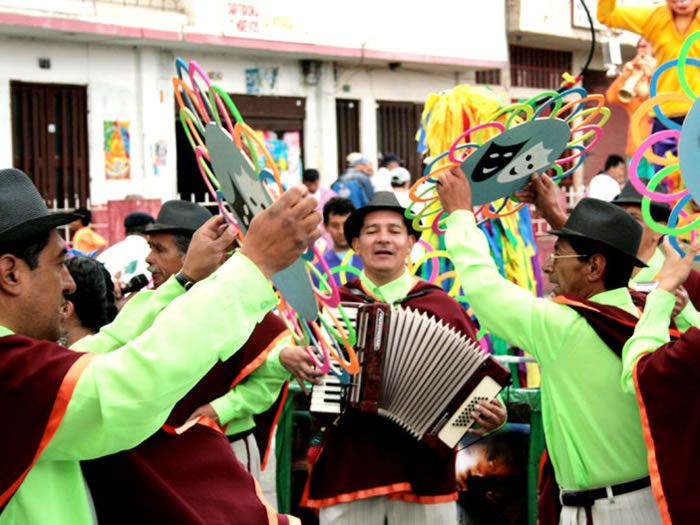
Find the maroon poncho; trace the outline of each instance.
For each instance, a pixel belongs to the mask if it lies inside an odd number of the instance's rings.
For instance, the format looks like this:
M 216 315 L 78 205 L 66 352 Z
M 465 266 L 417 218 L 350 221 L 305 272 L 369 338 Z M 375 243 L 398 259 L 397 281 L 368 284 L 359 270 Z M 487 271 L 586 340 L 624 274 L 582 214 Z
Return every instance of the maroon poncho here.
M 324 507 L 349 501 L 383 495 L 402 500 L 426 503 L 452 501 L 457 499 L 455 475 L 454 454 L 453 449 L 435 450 L 419 442 L 389 420 L 376 415 L 350 412 L 344 415 L 337 426 L 333 425 L 327 431 L 321 451 L 312 468 L 301 504 L 310 507 Z M 476 339 L 475 329 L 463 308 L 440 288 L 419 280 L 400 305 L 431 314 L 443 320 L 453 328 Z M 354 279 L 341 288 L 341 302 L 370 302 L 374 299 L 362 286 L 360 280 Z
M 17 335 L 0 336 L 0 419 L 12 427 L 0 432 L 0 450 L 4 450 L 0 468 L 0 514 L 18 488 L 55 433 L 64 415 L 78 379 L 93 355 L 72 351 L 57 344 Z
M 554 302 L 571 307 L 584 317 L 597 334 L 618 357 L 622 357 L 622 350 L 626 342 L 632 335 L 639 319 L 633 315 L 619 308 L 594 302 L 572 294 L 564 294 L 553 298 Z M 558 494 L 559 490 L 554 477 L 554 471 L 546 450 L 544 451 L 540 466 L 540 477 L 538 489 L 538 524 L 543 525 L 555 525 L 559 523 L 559 516 L 561 509 Z M 630 294 L 635 305 L 642 311 L 646 301 L 646 294 L 641 293 L 630 290 Z M 668 331 L 672 337 L 677 337 L 681 334 L 673 328 Z
M 652 353 L 642 355 L 637 361 L 633 373 L 646 443 L 653 491 L 665 525 L 688 525 L 698 523 L 698 507 L 700 500 L 700 485 L 698 478 L 700 471 L 700 453 L 697 448 L 700 441 L 700 342 L 700 330 L 692 327 L 676 341 L 664 345 Z
M 146 523 L 170 525 L 174 523 L 186 525 L 243 523 L 254 525 L 267 525 L 277 519 L 282 524 L 289 523 L 289 517 L 277 514 L 267 506 L 255 481 L 233 454 L 228 438 L 214 422 L 206 419 L 197 424 L 182 427 L 196 409 L 223 395 L 260 365 L 281 336 L 286 335 L 286 327 L 278 317 L 269 313 L 257 326 L 244 346 L 227 361 L 218 363 L 173 409 L 164 428 L 134 449 L 88 462 L 83 462 L 83 470 L 90 487 L 100 524 Z M 264 452 L 280 405 L 286 394 L 286 387 L 269 411 L 272 416 L 266 419 L 268 425 L 258 442 Z

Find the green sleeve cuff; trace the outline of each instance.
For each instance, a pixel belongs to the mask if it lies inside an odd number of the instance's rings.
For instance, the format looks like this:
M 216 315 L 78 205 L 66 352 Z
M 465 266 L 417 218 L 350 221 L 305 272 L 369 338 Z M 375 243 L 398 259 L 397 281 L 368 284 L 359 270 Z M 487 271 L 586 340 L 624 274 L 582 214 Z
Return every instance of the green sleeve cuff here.
M 232 419 L 235 411 L 230 399 L 233 395 L 233 389 L 224 395 L 212 401 L 210 404 L 216 413 L 221 423 L 224 424 Z

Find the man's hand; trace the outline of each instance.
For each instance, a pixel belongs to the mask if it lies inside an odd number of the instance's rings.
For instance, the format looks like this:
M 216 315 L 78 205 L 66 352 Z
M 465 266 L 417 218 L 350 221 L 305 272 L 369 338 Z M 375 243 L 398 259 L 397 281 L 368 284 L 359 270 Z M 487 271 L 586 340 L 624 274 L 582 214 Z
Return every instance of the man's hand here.
M 217 425 L 222 426 L 218 415 L 211 405 L 212 404 L 207 404 L 200 407 L 194 411 L 192 415 L 188 419 L 188 421 L 195 419 L 200 416 L 206 417 L 214 421 Z
M 533 174 L 529 183 L 521 190 L 515 193 L 515 197 L 520 201 L 525 203 L 534 204 L 538 211 L 551 227 L 558 229 L 562 227 L 566 221 L 567 217 L 560 205 L 560 191 L 558 186 L 554 183 L 550 177 L 545 174 Z
M 289 266 L 300 257 L 307 247 L 321 236 L 319 225 L 322 217 L 315 211 L 317 204 L 316 200 L 308 194 L 306 186 L 293 186 L 268 208 L 255 216 L 251 222 L 248 232 L 239 251 L 251 260 L 267 278 Z
M 498 428 L 505 422 L 507 413 L 505 408 L 497 398 L 489 402 L 480 401 L 476 406 L 475 411 L 471 414 L 480 427 L 476 428 L 472 427 L 471 433 L 481 436 Z
M 689 296 L 687 292 L 683 286 L 679 286 L 676 290 L 674 296 L 675 294 L 676 299 L 672 313 L 672 318 L 675 318 L 687 305 L 689 301 Z
M 236 237 L 233 230 L 225 221 L 224 216 L 218 215 L 211 218 L 194 233 L 183 263 L 182 272 L 191 281 L 197 282 L 207 277 L 217 269 L 225 261 L 226 251 Z
M 301 386 L 305 393 L 306 391 L 304 380 L 314 384 L 321 384 L 320 377 L 324 375 L 321 371 L 316 368 L 311 358 L 304 347 L 294 346 L 283 348 L 280 354 L 280 361 L 285 368 L 290 372 Z
M 687 250 L 686 255 L 682 258 L 670 244 L 669 240 L 666 238 L 663 243 L 663 248 L 665 255 L 665 261 L 658 275 L 658 288 L 673 293 L 686 281 L 690 272 L 694 258 L 700 249 L 700 243 L 695 240 Z
M 437 191 L 443 208 L 449 213 L 451 213 L 456 210 L 472 210 L 472 188 L 467 178 L 460 167 L 454 167 L 440 174 L 437 183 Z

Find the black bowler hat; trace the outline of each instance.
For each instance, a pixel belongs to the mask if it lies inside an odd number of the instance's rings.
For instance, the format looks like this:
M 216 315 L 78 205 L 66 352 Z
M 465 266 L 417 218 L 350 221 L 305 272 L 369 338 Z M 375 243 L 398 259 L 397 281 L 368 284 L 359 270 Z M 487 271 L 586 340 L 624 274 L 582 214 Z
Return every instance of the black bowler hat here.
M 20 170 L 10 168 L 0 170 L 0 246 L 5 246 L 32 239 L 38 235 L 45 233 L 59 226 L 66 225 L 82 217 L 78 214 L 70 213 L 50 213 L 43 199 L 29 177 Z
M 205 208 L 197 204 L 191 202 L 180 200 L 172 200 L 164 203 L 160 210 L 155 223 L 150 225 L 145 228 L 144 233 L 148 234 L 163 233 L 179 234 L 192 236 L 196 230 L 209 220 L 212 216 L 210 212 Z
M 414 235 L 418 240 L 420 233 L 413 228 L 412 221 L 405 217 L 405 209 L 400 204 L 394 193 L 390 191 L 380 191 L 374 193 L 373 197 L 368 204 L 355 210 L 344 223 L 344 234 L 347 241 L 351 246 L 354 238 L 359 237 L 360 231 L 364 222 L 364 219 L 367 214 L 375 211 L 386 210 L 394 211 L 400 214 L 403 218 L 409 235 Z
M 547 232 L 562 238 L 577 239 L 584 239 L 598 243 L 612 249 L 621 256 L 630 260 L 638 267 L 647 267 L 645 263 L 639 260 L 636 255 L 641 241 L 642 233 L 642 227 L 636 220 L 619 207 L 608 202 L 593 198 L 584 198 L 574 208 L 561 230 L 551 230 Z
M 633 205 L 641 208 L 642 196 L 635 188 L 630 181 L 627 181 L 621 191 L 611 202 L 616 205 Z M 650 212 L 653 219 L 658 222 L 663 222 L 667 223 L 670 216 L 671 211 L 668 205 L 652 201 L 650 205 Z M 665 193 L 662 187 L 658 187 L 655 191 L 659 193 Z

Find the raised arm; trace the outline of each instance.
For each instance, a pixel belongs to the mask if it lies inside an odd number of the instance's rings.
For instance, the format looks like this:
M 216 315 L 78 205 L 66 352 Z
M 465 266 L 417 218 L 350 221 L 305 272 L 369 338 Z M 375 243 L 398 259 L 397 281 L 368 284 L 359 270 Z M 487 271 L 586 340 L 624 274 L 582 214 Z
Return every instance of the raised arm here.
M 658 275 L 658 287 L 649 294 L 643 314 L 636 327 L 633 335 L 624 346 L 622 355 L 623 365 L 621 384 L 624 391 L 634 393 L 634 387 L 633 372 L 635 364 L 642 355 L 656 351 L 659 347 L 669 342 L 669 324 L 676 299 L 674 292 L 686 280 L 691 268 L 693 260 L 698 251 L 699 245 L 695 243 L 682 259 L 670 246 L 668 240 L 664 241 L 664 249 L 666 256 L 664 263 Z
M 184 296 L 174 301 L 157 316 L 151 328 L 119 350 L 95 357 L 80 377 L 59 429 L 44 453 L 53 459 L 88 459 L 133 447 L 149 436 L 164 422 L 172 407 L 217 361 L 229 358 L 247 339 L 255 325 L 276 302 L 276 297 L 267 279 L 296 260 L 307 246 L 318 238 L 320 217 L 314 210 L 316 202 L 302 186 L 288 191 L 281 199 L 254 219 L 239 254 L 234 255 L 219 271 L 196 285 Z M 232 241 L 222 235 L 220 243 L 225 247 Z
M 440 177 L 438 189 L 443 206 L 450 214 L 445 239 L 447 249 L 455 266 L 467 298 L 481 324 L 494 334 L 529 352 L 540 361 L 553 359 L 552 350 L 560 347 L 568 326 L 578 317 L 571 309 L 533 296 L 530 292 L 510 282 L 500 275 L 490 255 L 487 240 L 477 226 L 471 209 L 471 189 L 465 175 L 457 168 L 450 172 L 443 173 Z

